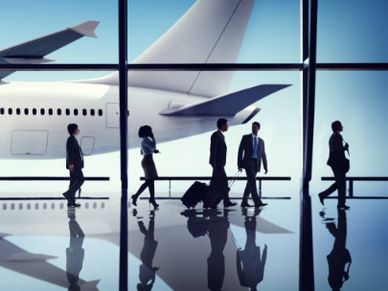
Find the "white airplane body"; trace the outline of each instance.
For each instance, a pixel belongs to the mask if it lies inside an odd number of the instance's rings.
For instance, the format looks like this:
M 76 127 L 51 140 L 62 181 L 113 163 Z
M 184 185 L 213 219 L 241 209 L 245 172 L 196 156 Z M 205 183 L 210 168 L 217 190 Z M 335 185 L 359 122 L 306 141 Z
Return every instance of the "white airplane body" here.
M 56 82 L 0 82 L 0 129 L 2 136 L 0 143 L 0 158 L 9 159 L 40 159 L 61 158 L 65 157 L 66 128 L 68 123 L 77 123 L 81 130 L 79 140 L 85 155 L 106 153 L 119 150 L 119 99 L 118 72 L 102 78 L 87 80 Z M 275 84 L 262 85 L 231 93 L 227 92 L 233 72 L 229 71 L 216 72 L 192 71 L 129 71 L 128 76 L 128 104 L 129 112 L 128 123 L 129 131 L 128 138 L 129 148 L 139 147 L 137 132 L 140 125 L 151 124 L 158 143 L 195 135 L 214 130 L 218 117 L 226 117 L 231 125 L 242 124 L 250 119 L 260 110 L 251 104 L 264 97 L 288 86 Z M 235 62 L 237 58 L 254 1 L 222 0 L 207 1 L 198 0 L 184 16 L 147 50 L 132 63 L 202 63 Z M 5 50 L 0 51 L 0 63 L 38 63 L 47 61 L 45 55 L 83 36 L 95 36 L 94 30 L 99 22 L 90 21 L 79 25 Z M 14 71 L 0 71 L 1 80 Z

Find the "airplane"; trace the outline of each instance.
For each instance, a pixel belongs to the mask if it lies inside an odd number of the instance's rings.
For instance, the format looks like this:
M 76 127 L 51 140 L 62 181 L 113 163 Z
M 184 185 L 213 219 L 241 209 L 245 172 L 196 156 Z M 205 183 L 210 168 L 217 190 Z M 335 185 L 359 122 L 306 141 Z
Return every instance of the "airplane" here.
M 64 146 L 67 136 L 66 125 L 74 122 L 78 124 L 81 130 L 79 141 L 85 155 L 108 153 L 119 150 L 119 90 L 118 71 L 100 78 L 71 81 L 51 82 L 8 82 L 4 79 L 15 71 L 3 70 L 0 74 L 0 129 L 2 136 L 0 143 L 0 159 L 48 159 L 63 158 L 65 154 Z M 128 98 L 129 118 L 128 145 L 129 149 L 138 147 L 137 129 L 144 124 L 151 125 L 159 143 L 197 135 L 214 130 L 217 118 L 226 117 L 230 125 L 236 125 L 248 122 L 261 110 L 252 103 L 291 85 L 285 84 L 264 84 L 234 92 L 227 92 L 233 75 L 233 71 L 128 71 Z M 255 0 L 198 0 L 174 25 L 151 46 L 132 62 L 133 64 L 150 63 L 232 63 L 236 62 Z M 52 61 L 45 57 L 57 49 L 83 37 L 96 37 L 95 30 L 99 23 L 95 21 L 88 21 L 81 24 L 0 51 L 0 63 L 28 63 L 32 64 Z

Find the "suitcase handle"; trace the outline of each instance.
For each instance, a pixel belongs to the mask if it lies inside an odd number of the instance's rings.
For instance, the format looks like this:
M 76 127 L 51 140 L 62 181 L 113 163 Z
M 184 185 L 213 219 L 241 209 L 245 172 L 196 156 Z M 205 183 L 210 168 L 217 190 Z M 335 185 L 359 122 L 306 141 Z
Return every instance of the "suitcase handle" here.
M 231 180 L 228 184 L 228 186 L 230 189 L 240 175 L 242 171 L 237 171 L 237 173 L 235 175 L 233 180 Z

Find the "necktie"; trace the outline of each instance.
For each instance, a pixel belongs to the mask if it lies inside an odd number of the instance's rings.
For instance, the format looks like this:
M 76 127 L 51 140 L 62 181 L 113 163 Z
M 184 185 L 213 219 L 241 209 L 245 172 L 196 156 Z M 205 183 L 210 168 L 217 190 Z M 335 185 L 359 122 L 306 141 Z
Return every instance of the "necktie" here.
M 255 137 L 253 137 L 254 141 L 253 139 L 253 158 L 257 159 L 258 145 L 257 138 Z

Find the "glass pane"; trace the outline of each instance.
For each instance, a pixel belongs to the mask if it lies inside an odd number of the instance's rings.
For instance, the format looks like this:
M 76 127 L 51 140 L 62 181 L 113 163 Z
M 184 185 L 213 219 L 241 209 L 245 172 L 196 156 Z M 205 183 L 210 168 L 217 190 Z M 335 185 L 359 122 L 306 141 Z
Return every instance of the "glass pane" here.
M 331 183 L 327 181 L 320 181 L 321 176 L 332 176 L 331 169 L 326 165 L 329 151 L 328 141 L 332 132 L 331 123 L 335 120 L 340 120 L 344 128 L 342 134 L 343 138 L 350 146 L 350 166 L 349 176 L 387 176 L 386 167 L 388 160 L 385 150 L 388 145 L 388 139 L 385 133 L 385 125 L 387 121 L 386 109 L 388 104 L 386 96 L 386 85 L 388 78 L 387 72 L 318 72 L 317 77 L 317 87 L 315 131 L 314 136 L 314 175 L 313 188 L 319 192 Z M 384 183 L 378 182 L 361 183 L 355 182 L 354 195 L 382 195 L 385 191 Z
M 326 1 L 319 1 L 318 19 L 317 62 L 387 62 L 388 60 L 388 53 L 387 32 L 386 28 L 387 24 L 388 2 L 384 0 L 360 1 L 349 0 L 341 1 L 330 0 Z
M 184 1 L 176 0 L 163 1 L 159 2 L 138 0 L 129 0 L 129 60 L 138 62 L 159 63 L 204 63 L 235 62 L 244 63 L 261 62 L 265 63 L 278 62 L 299 62 L 299 47 L 300 5 L 298 0 L 268 1 L 200 1 L 188 0 Z M 158 45 L 139 58 L 137 58 L 178 21 L 178 19 L 193 6 L 191 14 L 181 21 L 178 25 L 159 41 Z
M 42 51 L 47 52 L 46 58 L 61 63 L 117 63 L 118 44 L 117 31 L 117 1 L 104 0 L 100 1 L 60 1 L 40 0 L 34 1 L 22 0 L 20 1 L 8 1 L 2 4 L 2 16 L 0 22 L 0 33 L 2 37 L 1 50 L 19 45 L 32 40 L 70 28 L 77 27 L 73 30 L 35 43 L 33 47 L 15 48 L 4 55 L 0 52 L 0 56 L 12 57 L 12 60 L 8 58 L 7 62 L 33 62 L 34 60 L 27 61 L 24 57 L 29 56 L 41 57 Z M 75 27 L 89 21 L 95 21 L 100 22 L 95 29 L 96 37 L 83 37 L 78 39 L 80 32 L 93 34 L 95 23 L 90 23 Z M 67 44 L 61 45 L 61 42 L 74 41 Z

